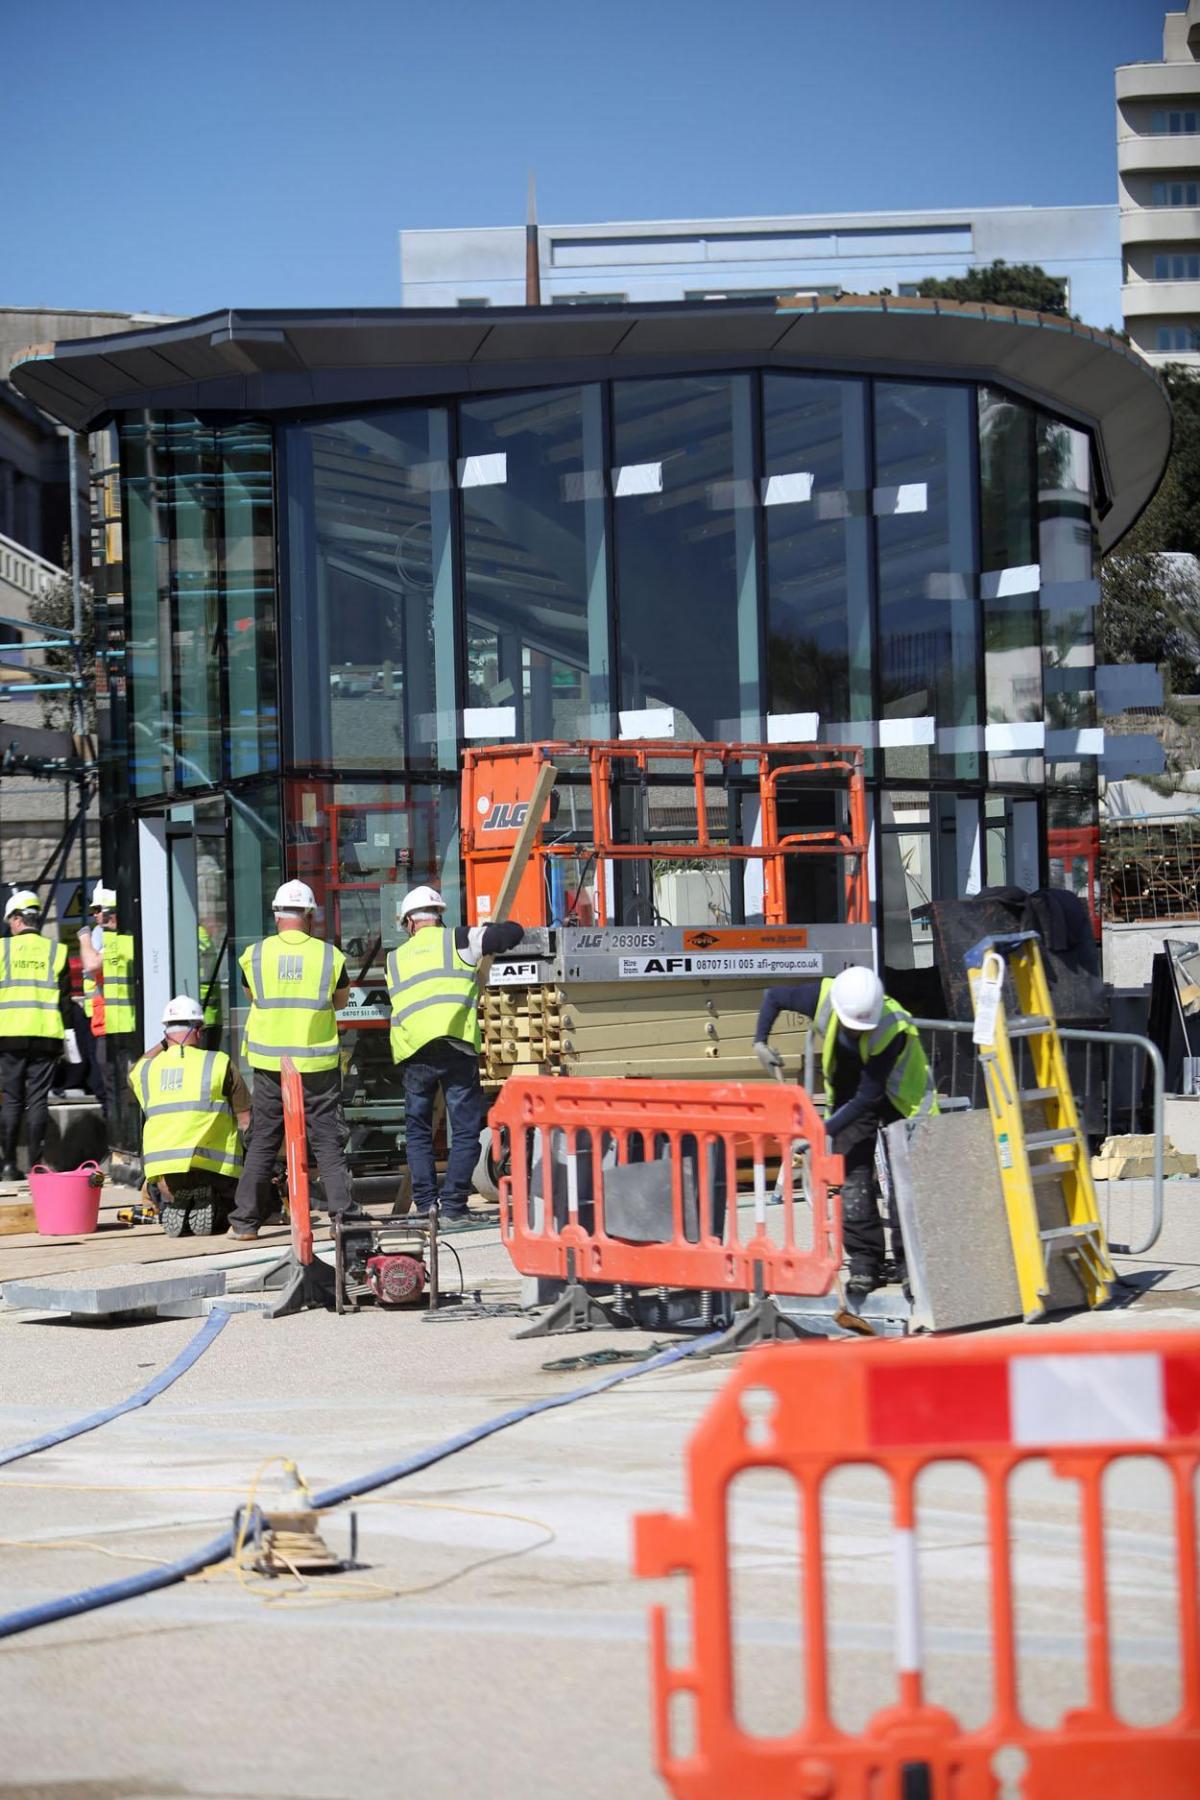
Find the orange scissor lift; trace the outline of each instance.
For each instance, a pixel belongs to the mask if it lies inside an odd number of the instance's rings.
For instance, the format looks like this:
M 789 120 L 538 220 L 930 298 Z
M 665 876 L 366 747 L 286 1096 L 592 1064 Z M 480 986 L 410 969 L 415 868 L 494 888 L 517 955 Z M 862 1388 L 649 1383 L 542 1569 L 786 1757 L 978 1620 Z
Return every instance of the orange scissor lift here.
M 787 925 L 787 864 L 800 857 L 835 857 L 843 862 L 844 922 L 864 926 L 870 923 L 867 868 L 868 830 L 863 751 L 856 746 L 780 745 L 652 740 L 603 740 L 490 746 L 467 749 L 463 756 L 461 849 L 466 867 L 468 912 L 471 923 L 485 922 L 524 816 L 538 770 L 546 761 L 558 768 L 560 792 L 580 791 L 586 804 L 583 825 L 569 832 L 540 829 L 511 916 L 529 928 L 563 922 L 548 916 L 549 870 L 554 861 L 591 864 L 594 891 L 586 897 L 578 884 L 566 921 L 603 927 L 612 924 L 609 875 L 614 865 L 642 862 L 762 865 L 764 927 Z M 690 793 L 695 827 L 680 836 L 623 835 L 617 822 L 619 792 L 648 793 L 651 780 L 670 780 L 672 794 Z M 842 788 L 846 797 L 844 825 L 791 831 L 780 829 L 780 814 L 792 794 L 819 788 Z M 745 844 L 715 833 L 710 818 L 710 798 L 737 783 L 758 803 L 757 842 Z

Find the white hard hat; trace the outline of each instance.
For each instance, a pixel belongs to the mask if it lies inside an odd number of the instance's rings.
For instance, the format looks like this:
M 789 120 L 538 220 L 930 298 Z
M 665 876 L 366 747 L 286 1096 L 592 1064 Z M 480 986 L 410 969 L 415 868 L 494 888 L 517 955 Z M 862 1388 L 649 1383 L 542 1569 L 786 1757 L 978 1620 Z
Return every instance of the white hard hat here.
M 17 890 L 12 893 L 5 906 L 4 913 L 5 920 L 9 919 L 14 913 L 41 912 L 41 903 L 36 893 L 29 890 Z
M 93 891 L 91 902 L 91 908 L 115 909 L 117 903 L 116 890 L 105 886 L 101 883 L 97 883 Z
M 397 915 L 398 921 L 402 923 L 413 914 L 438 911 L 445 911 L 445 900 L 435 888 L 426 885 L 416 887 L 408 892 L 400 902 Z
M 298 880 L 290 880 L 277 889 L 272 904 L 274 911 L 299 912 L 316 912 L 317 902 L 314 893 L 308 885 Z
M 831 1004 L 839 1022 L 850 1031 L 871 1031 L 880 1021 L 885 996 L 883 986 L 877 975 L 868 967 L 858 966 L 845 969 L 835 977 L 830 994 Z
M 163 1026 L 195 1026 L 204 1024 L 204 1009 L 197 1000 L 187 995 L 178 995 L 169 1000 L 164 1010 L 162 1021 Z

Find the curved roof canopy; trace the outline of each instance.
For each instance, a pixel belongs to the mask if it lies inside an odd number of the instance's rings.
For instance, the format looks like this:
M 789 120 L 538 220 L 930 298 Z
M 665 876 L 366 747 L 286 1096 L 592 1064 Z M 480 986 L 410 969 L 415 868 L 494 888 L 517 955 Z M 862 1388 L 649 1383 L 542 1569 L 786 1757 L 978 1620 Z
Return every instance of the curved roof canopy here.
M 1116 543 L 1151 499 L 1170 453 L 1171 410 L 1165 389 L 1152 369 L 1134 350 L 1108 334 L 1056 316 L 982 304 L 872 296 L 527 308 L 223 311 L 172 324 L 35 348 L 13 366 L 11 381 L 30 400 L 77 431 L 92 428 L 132 408 L 262 415 L 563 382 L 755 365 L 994 381 L 1093 431 L 1106 489 L 1100 536 L 1104 550 Z

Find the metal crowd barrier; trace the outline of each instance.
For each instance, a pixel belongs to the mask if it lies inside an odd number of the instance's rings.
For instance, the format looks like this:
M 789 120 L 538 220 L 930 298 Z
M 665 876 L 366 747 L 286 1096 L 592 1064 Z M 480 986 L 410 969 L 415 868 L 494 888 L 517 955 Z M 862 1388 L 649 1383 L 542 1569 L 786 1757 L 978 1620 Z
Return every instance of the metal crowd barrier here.
M 666 1612 L 655 1607 L 651 1623 L 656 1748 L 659 1771 L 677 1800 L 797 1800 L 797 1796 L 950 1796 L 973 1800 L 1019 1791 L 1025 1800 L 1059 1800 L 1067 1794 L 1145 1794 L 1157 1800 L 1193 1800 L 1200 1768 L 1200 1593 L 1193 1486 L 1200 1450 L 1200 1351 L 1181 1333 L 1057 1338 L 1052 1353 L 1032 1343 L 960 1341 L 821 1345 L 753 1351 L 735 1370 L 692 1436 L 687 1452 L 688 1512 L 636 1519 L 635 1571 L 643 1579 L 684 1574 L 690 1585 L 690 1641 L 681 1658 L 669 1656 Z M 783 1472 L 794 1481 L 797 1505 L 787 1510 L 803 1537 L 800 1589 L 804 1658 L 802 1721 L 785 1736 L 754 1736 L 740 1720 L 731 1601 L 730 1486 L 740 1473 L 757 1468 Z M 1104 1478 L 1113 1462 L 1132 1457 L 1153 1459 L 1171 1482 L 1181 1703 L 1175 1718 L 1154 1728 L 1131 1725 L 1115 1710 Z M 990 1612 L 990 1717 L 971 1729 L 926 1696 L 916 1478 L 939 1462 L 969 1463 L 982 1477 Z M 1087 1700 L 1048 1729 L 1031 1725 L 1021 1706 L 1011 1479 L 1021 1464 L 1037 1458 L 1077 1489 Z M 833 1714 L 826 1624 L 828 1575 L 823 1489 L 832 1472 L 849 1463 L 884 1471 L 890 1486 L 896 1630 L 893 1679 L 860 1734 L 843 1732 Z M 675 1730 L 680 1712 L 690 1714 L 691 1742 Z M 1023 1774 L 1011 1788 L 1002 1771 L 1015 1760 Z
M 1137 1245 L 1113 1244 L 1109 1247 L 1120 1254 L 1138 1256 L 1152 1249 L 1162 1231 L 1164 1207 L 1164 1112 L 1165 1070 L 1161 1052 L 1151 1040 L 1139 1034 L 1058 1027 L 1063 1043 L 1083 1045 L 1082 1058 L 1068 1058 L 1085 1134 L 1110 1136 L 1121 1130 L 1146 1130 L 1153 1136 L 1152 1217 L 1149 1234 Z M 912 1018 L 924 1042 L 940 1100 L 949 1104 L 987 1110 L 980 1069 L 972 1040 L 973 1022 Z M 1022 1084 L 1035 1085 L 1032 1076 L 1025 1082 L 1029 1044 L 1018 1038 L 1012 1046 Z M 1118 1066 L 1123 1053 L 1128 1059 L 1128 1111 L 1120 1105 L 1126 1086 Z M 1147 1074 L 1151 1097 L 1146 1101 Z
M 842 1161 L 828 1149 L 822 1120 L 803 1086 L 749 1082 L 510 1076 L 488 1115 L 493 1134 L 508 1133 L 510 1173 L 500 1184 L 501 1237 L 519 1273 L 607 1287 L 672 1287 L 717 1294 L 818 1295 L 831 1291 L 842 1261 L 840 1201 L 830 1190 L 841 1185 Z M 743 1239 L 737 1205 L 739 1158 L 752 1164 L 753 1230 Z M 802 1176 L 795 1171 L 793 1152 L 801 1140 L 808 1145 Z M 798 1235 L 796 1206 L 803 1200 L 809 1229 Z M 769 1167 L 777 1201 L 768 1233 Z

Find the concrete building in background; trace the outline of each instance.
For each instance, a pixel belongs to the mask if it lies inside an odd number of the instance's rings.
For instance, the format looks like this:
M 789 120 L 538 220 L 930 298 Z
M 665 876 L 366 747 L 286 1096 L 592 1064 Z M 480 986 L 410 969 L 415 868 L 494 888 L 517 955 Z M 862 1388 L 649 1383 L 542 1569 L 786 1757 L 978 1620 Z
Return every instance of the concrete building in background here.
M 1119 235 L 1115 206 L 1033 207 L 608 223 L 569 226 L 543 225 L 539 231 L 541 299 L 547 305 L 760 298 L 789 293 L 828 295 L 886 290 L 911 296 L 927 278 L 958 277 L 996 261 L 1038 264 L 1062 282 L 1069 311 L 1093 326 L 1119 328 L 1121 315 Z M 519 226 L 400 231 L 402 304 L 411 308 L 524 304 L 526 297 L 526 231 Z
M 1132 341 L 1153 363 L 1178 362 L 1200 367 L 1200 0 L 1190 0 L 1187 10 L 1165 14 L 1162 60 L 1125 65 L 1116 70 L 1117 136 L 1123 312 Z

